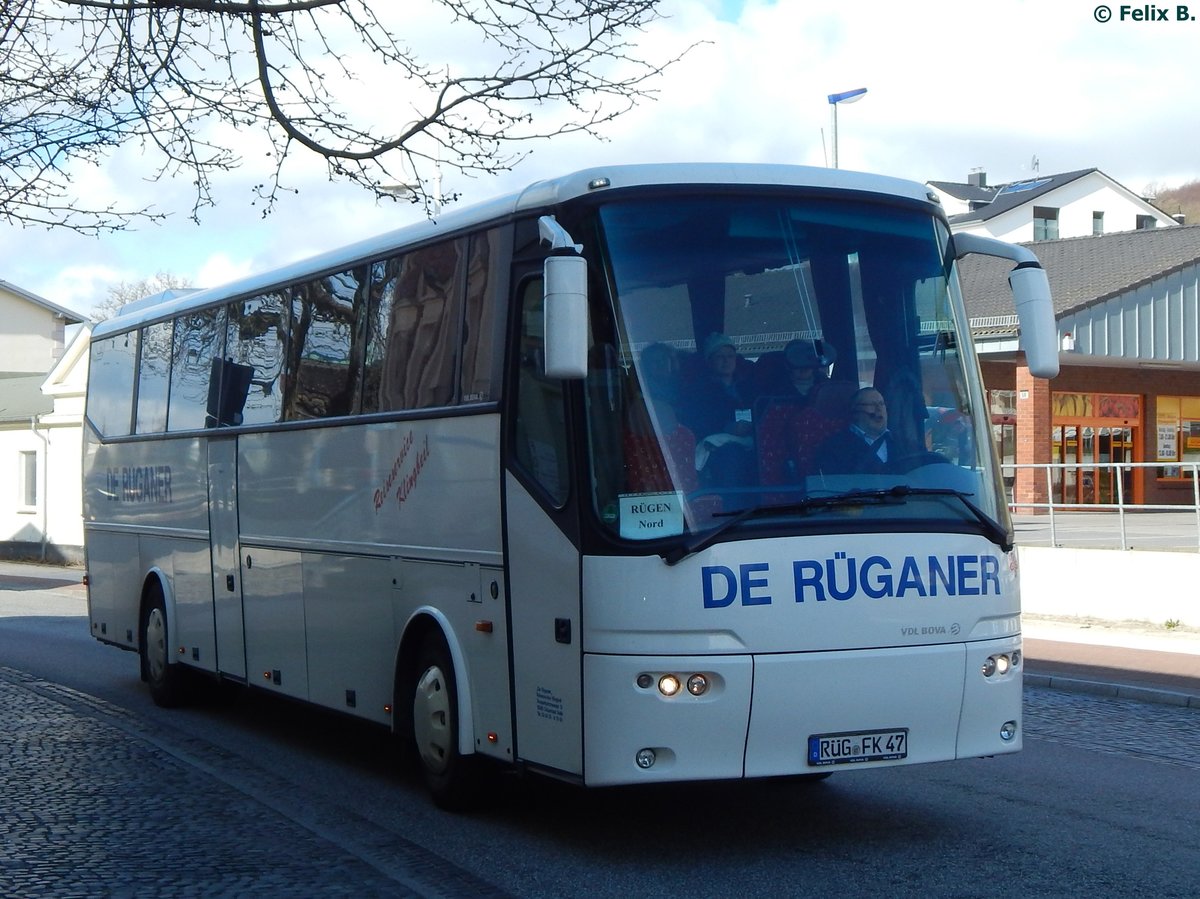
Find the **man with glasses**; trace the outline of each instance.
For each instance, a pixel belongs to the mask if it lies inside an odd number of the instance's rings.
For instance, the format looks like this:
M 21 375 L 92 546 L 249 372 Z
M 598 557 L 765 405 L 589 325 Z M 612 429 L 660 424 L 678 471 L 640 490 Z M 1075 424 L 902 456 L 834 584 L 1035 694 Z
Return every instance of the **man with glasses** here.
M 882 394 L 874 387 L 865 387 L 853 394 L 850 405 L 850 426 L 834 434 L 824 442 L 818 452 L 816 468 L 823 473 L 884 473 L 895 469 L 888 464 L 896 462 L 897 453 L 888 424 L 888 411 Z

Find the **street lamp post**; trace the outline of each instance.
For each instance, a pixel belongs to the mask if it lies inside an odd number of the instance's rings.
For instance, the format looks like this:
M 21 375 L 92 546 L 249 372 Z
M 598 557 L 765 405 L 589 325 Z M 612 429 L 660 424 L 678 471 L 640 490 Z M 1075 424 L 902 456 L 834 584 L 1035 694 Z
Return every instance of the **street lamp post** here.
M 839 104 L 855 102 L 867 93 L 867 88 L 860 88 L 828 95 L 831 111 L 832 168 L 838 168 L 838 142 L 837 119 L 837 108 Z

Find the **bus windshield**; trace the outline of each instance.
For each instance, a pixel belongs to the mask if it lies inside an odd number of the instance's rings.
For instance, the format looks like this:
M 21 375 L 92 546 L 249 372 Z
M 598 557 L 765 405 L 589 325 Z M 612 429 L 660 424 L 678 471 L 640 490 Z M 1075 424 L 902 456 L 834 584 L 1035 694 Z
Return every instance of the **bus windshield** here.
M 612 343 L 597 338 L 587 396 L 593 495 L 597 514 L 612 535 L 626 540 L 701 539 L 737 524 L 816 530 L 952 530 L 982 533 L 1003 546 L 1011 541 L 1011 531 L 946 227 L 930 209 L 874 202 L 863 196 L 745 195 L 724 194 L 618 200 L 601 207 L 598 217 L 611 293 L 594 313 Z

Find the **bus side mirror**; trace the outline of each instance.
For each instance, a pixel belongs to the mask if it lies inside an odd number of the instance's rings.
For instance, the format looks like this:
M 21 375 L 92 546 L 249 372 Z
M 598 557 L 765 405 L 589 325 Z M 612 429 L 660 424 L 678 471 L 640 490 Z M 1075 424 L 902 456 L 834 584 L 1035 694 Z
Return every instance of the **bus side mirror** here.
M 1018 264 L 1009 274 L 1009 283 L 1019 321 L 1022 347 L 1030 373 L 1037 378 L 1054 378 L 1059 372 L 1059 361 L 1056 323 L 1048 280 L 1045 272 L 1036 256 L 1027 248 L 984 236 L 961 233 L 952 237 L 957 258 L 973 253 L 1008 259 Z
M 552 378 L 579 379 L 586 377 L 588 339 L 587 316 L 587 264 L 584 258 L 570 251 L 551 256 L 544 261 L 544 341 L 545 375 Z
M 254 367 L 235 363 L 229 359 L 214 357 L 211 362 L 209 383 L 207 399 L 205 427 L 210 428 L 240 425 L 254 371 Z
M 1019 265 L 1009 273 L 1009 282 L 1020 324 L 1022 343 L 1030 373 L 1037 378 L 1053 378 L 1059 374 L 1059 348 L 1057 344 L 1057 332 L 1049 285 L 1045 271 L 1039 266 Z

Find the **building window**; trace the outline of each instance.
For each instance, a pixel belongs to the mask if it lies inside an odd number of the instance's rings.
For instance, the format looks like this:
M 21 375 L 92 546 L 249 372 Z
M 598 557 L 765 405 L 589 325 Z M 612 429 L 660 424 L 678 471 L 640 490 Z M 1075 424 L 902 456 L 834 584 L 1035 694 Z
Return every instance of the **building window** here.
M 1056 239 L 1060 236 L 1058 223 L 1059 209 L 1052 207 L 1035 207 L 1033 211 L 1033 218 L 1034 232 L 1033 237 L 1034 241 Z
M 1151 215 L 1137 215 L 1136 220 L 1136 226 L 1137 230 L 1145 230 L 1154 229 L 1157 225 L 1157 219 Z
M 1093 211 L 1092 216 L 1092 232 L 1093 236 L 1098 236 L 1104 233 L 1104 211 Z
M 31 509 L 36 508 L 38 500 L 37 485 L 37 453 L 30 451 L 18 452 L 19 467 L 18 476 L 18 494 L 19 506 L 24 509 Z
M 1155 461 L 1166 463 L 1174 462 L 1176 465 L 1164 465 L 1159 471 L 1159 478 L 1174 480 L 1191 480 L 1196 470 L 1194 464 L 1200 465 L 1200 397 L 1174 396 L 1158 396 L 1156 404 L 1156 450 Z

